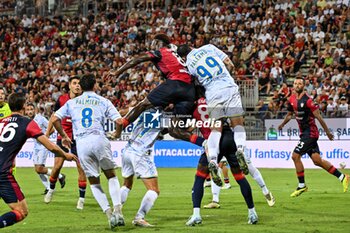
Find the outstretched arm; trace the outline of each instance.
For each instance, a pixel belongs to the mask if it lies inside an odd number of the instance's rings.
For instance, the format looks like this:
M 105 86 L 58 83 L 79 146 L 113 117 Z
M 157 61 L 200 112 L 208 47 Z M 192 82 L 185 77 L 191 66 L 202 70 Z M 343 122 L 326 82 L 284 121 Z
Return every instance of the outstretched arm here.
M 42 135 L 38 137 L 37 140 L 38 141 L 43 145 L 50 151 L 56 155 L 63 157 L 70 161 L 72 160 L 77 161 L 78 161 L 78 158 L 74 155 L 70 153 L 66 153 L 59 147 L 48 139 L 45 135 Z
M 127 62 L 116 71 L 114 72 L 110 72 L 110 74 L 115 76 L 117 77 L 127 70 L 143 62 L 150 61 L 154 58 L 150 55 L 146 53 L 147 54 L 143 54 Z
M 48 124 L 47 128 L 46 133 L 45 132 L 46 137 L 50 137 L 50 136 L 54 131 L 54 129 L 51 119 L 54 115 L 54 113 L 53 113 L 50 118 Z
M 45 133 L 45 136 L 49 138 L 51 134 L 55 132 L 55 130 L 53 126 L 52 121 L 49 120 L 47 125 L 47 129 Z M 54 112 L 50 118 L 51 120 L 51 118 L 54 114 Z
M 235 67 L 233 63 L 229 57 L 227 57 L 223 60 L 225 61 L 223 61 L 230 73 L 233 71 L 234 71 Z
M 61 119 L 59 118 L 54 114 L 53 114 L 50 119 L 50 121 L 55 128 L 57 131 L 62 137 L 62 145 L 69 149 L 70 149 L 72 142 L 64 130 L 63 130 L 61 122 Z

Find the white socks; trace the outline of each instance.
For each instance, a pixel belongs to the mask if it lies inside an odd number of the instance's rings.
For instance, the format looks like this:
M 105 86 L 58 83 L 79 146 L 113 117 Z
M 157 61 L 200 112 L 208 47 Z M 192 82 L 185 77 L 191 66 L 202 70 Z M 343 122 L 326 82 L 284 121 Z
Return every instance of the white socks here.
M 193 215 L 199 217 L 200 217 L 200 208 L 196 207 L 197 208 L 193 208 Z
M 51 170 L 49 167 L 47 172 L 46 175 L 50 176 L 52 172 L 52 168 Z M 58 178 L 59 179 L 61 179 L 63 176 L 60 172 Z
M 214 160 L 216 163 L 217 161 L 217 157 L 219 153 L 219 147 L 221 136 L 222 133 L 218 131 L 214 130 L 212 131 L 211 131 L 210 135 L 209 135 L 207 144 L 208 146 L 208 156 L 209 160 Z
M 136 218 L 142 218 L 142 220 L 149 211 L 152 207 L 154 203 L 158 196 L 158 195 L 155 191 L 151 190 L 148 190 L 144 196 L 141 203 L 140 207 L 136 215 Z
M 221 187 L 217 186 L 211 179 L 211 185 L 212 197 L 213 195 L 212 200 L 214 202 L 219 203 L 219 194 L 220 196 Z
M 118 180 L 117 177 L 113 177 L 113 178 L 108 179 L 109 189 L 110 196 L 112 200 L 113 206 L 121 205 L 120 185 Z
M 48 170 L 46 174 L 48 176 L 50 176 L 52 171 L 52 170 L 48 168 L 47 170 Z M 59 174 L 59 175 L 63 176 L 60 174 Z M 59 178 L 60 178 L 60 177 L 59 176 Z
M 248 209 L 248 213 L 251 214 L 252 213 L 256 213 L 255 208 L 256 207 L 252 207 L 254 208 Z
M 46 174 L 38 174 L 43 184 L 46 189 L 49 189 L 50 185 L 48 177 Z
M 244 149 L 246 145 L 246 134 L 245 129 L 242 125 L 238 125 L 233 128 L 233 129 L 231 128 L 234 133 L 234 140 L 237 146 L 237 148 L 241 148 Z
M 263 178 L 260 172 L 252 163 L 248 163 L 248 167 L 249 171 L 250 174 L 260 187 L 261 188 L 264 195 L 266 195 L 270 192 L 269 191 L 267 188 Z
M 124 204 L 126 201 L 128 197 L 128 195 L 130 191 L 130 189 L 125 186 L 122 186 L 120 190 L 121 194 L 121 204 Z
M 105 212 L 109 209 L 110 209 L 109 203 L 106 195 L 102 189 L 101 185 L 99 184 L 92 184 L 90 185 L 92 193 L 98 203 L 103 211 L 104 212 Z

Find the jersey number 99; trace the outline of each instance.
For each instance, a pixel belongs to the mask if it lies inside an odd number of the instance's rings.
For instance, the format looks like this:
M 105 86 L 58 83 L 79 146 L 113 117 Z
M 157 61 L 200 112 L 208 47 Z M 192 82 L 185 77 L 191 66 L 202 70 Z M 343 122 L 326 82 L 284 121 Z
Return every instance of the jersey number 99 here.
M 217 68 L 218 70 L 216 74 L 216 75 L 220 75 L 223 71 L 223 70 L 219 63 L 212 57 L 207 57 L 205 61 L 207 67 L 203 66 L 202 65 L 197 67 L 197 72 L 200 77 L 204 78 L 208 77 L 209 78 L 213 78 L 213 74 L 207 69 L 213 68 Z
M 91 127 L 92 123 L 93 119 L 92 121 L 92 116 L 93 110 L 90 108 L 84 108 L 82 111 L 82 118 L 81 122 L 83 127 L 86 128 L 87 128 Z

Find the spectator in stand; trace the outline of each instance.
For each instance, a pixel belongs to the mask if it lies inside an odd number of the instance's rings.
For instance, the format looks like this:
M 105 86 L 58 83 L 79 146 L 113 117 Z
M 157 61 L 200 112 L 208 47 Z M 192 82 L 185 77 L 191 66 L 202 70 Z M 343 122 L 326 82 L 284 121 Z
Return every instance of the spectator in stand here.
M 319 25 L 321 24 L 317 25 L 316 31 L 312 33 L 312 37 L 313 41 L 315 44 L 317 49 L 317 53 L 319 53 L 322 45 L 323 45 L 325 36 L 325 34 L 321 29 L 321 25 Z M 320 21 L 322 18 L 322 17 L 318 20 Z
M 289 74 L 293 73 L 294 69 L 295 60 L 292 55 L 291 52 L 288 52 L 285 60 L 283 61 L 282 68 L 285 75 L 291 75 Z
M 270 79 L 267 74 L 266 72 L 262 72 L 261 77 L 259 77 L 259 93 L 262 94 L 269 95 L 271 88 L 271 83 Z
M 340 104 L 338 106 L 337 115 L 336 113 L 337 117 L 347 117 L 349 112 L 349 106 L 347 102 L 347 100 L 345 96 L 344 96 L 340 98 Z
M 283 71 L 278 61 L 275 61 L 274 63 L 274 67 L 271 68 L 270 77 L 272 81 L 272 83 L 277 84 L 278 86 L 282 85 L 283 81 L 284 83 Z
M 303 50 L 303 48 L 296 47 L 295 50 L 295 59 L 294 70 L 293 72 L 295 73 L 299 71 L 301 66 L 306 63 L 306 58 L 305 54 Z
M 55 98 L 57 91 L 62 92 L 67 83 L 67 78 L 92 72 L 101 78 L 112 68 L 120 67 L 133 55 L 150 49 L 151 36 L 157 30 L 170 36 L 174 44 L 181 44 L 187 42 L 196 46 L 212 43 L 221 49 L 226 50 L 236 67 L 233 72 L 242 80 L 247 79 L 243 75 L 257 75 L 264 71 L 272 79 L 271 84 L 275 85 L 274 80 L 281 85 L 273 71 L 275 62 L 279 62 L 284 74 L 284 81 L 290 81 L 291 74 L 304 71 L 301 67 L 307 59 L 318 56 L 317 63 L 311 68 L 315 71 L 306 78 L 313 83 L 320 83 L 326 78 L 331 78 L 330 88 L 338 89 L 338 94 L 349 95 L 348 90 L 338 87 L 343 83 L 342 79 L 349 79 L 350 71 L 349 30 L 345 25 L 349 14 L 348 1 L 337 1 L 336 5 L 329 2 L 320 4 L 316 1 L 293 2 L 293 1 L 262 2 L 256 5 L 256 1 L 232 1 L 228 3 L 218 2 L 206 7 L 199 1 L 174 1 L 164 11 L 164 1 L 153 1 L 155 10 L 151 12 L 149 4 L 136 4 L 135 9 L 129 10 L 122 4 L 114 5 L 118 10 L 101 11 L 95 14 L 90 11 L 87 17 L 27 17 L 17 18 L 12 16 L 0 18 L 0 70 L 1 80 L 8 93 L 20 91 L 27 93 L 27 99 L 33 100 L 37 104 L 44 99 Z M 97 84 L 97 89 L 116 103 L 114 95 L 109 95 L 111 86 L 113 90 L 118 85 L 117 97 L 122 96 L 126 90 L 127 85 L 135 86 L 138 91 L 136 99 L 143 98 L 160 82 L 158 73 L 148 73 L 149 63 L 144 66 L 135 68 L 126 73 L 121 84 L 115 80 L 102 80 Z M 295 60 L 293 68 L 284 66 L 291 58 Z M 343 78 L 333 76 L 336 68 Z M 97 8 L 104 9 L 106 5 L 103 0 Z M 335 39 L 337 48 L 333 48 L 331 39 Z M 330 54 L 322 57 L 324 50 Z M 271 69 L 270 73 L 265 69 Z M 30 89 L 32 93 L 29 97 Z
M 279 98 L 283 100 L 283 104 L 291 94 L 292 92 L 291 93 L 291 89 L 292 88 L 288 87 L 287 83 L 283 83 L 281 88 L 278 92 Z
M 329 98 L 327 102 L 326 112 L 326 116 L 329 117 L 334 117 L 336 113 L 337 109 L 337 105 L 336 102 L 333 101 L 333 98 Z

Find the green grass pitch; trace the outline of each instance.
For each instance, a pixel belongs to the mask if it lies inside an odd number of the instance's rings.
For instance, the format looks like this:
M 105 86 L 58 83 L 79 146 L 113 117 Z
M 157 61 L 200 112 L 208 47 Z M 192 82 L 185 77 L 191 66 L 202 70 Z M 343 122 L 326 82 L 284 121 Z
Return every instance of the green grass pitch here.
M 192 213 L 191 192 L 195 172 L 194 168 L 180 169 L 167 169 L 163 168 L 158 171 L 161 193 L 153 208 L 148 215 L 146 219 L 157 227 L 150 229 L 142 229 L 132 226 L 131 222 L 139 206 L 141 199 L 145 192 L 145 188 L 140 180 L 135 180 L 134 187 L 123 209 L 127 226 L 117 229 L 118 232 L 175 232 L 179 233 L 186 232 L 286 232 L 307 232 L 311 233 L 326 232 L 350 232 L 350 192 L 343 193 L 341 183 L 334 177 L 322 170 L 305 170 L 306 180 L 309 187 L 309 191 L 296 198 L 290 198 L 290 193 L 296 188 L 297 182 L 294 170 L 290 169 L 260 169 L 268 186 L 276 198 L 276 203 L 275 207 L 269 207 L 265 201 L 260 189 L 252 178 L 248 178 L 253 190 L 255 205 L 259 218 L 258 225 L 247 225 L 247 209 L 238 186 L 231 176 L 230 181 L 233 186 L 230 190 L 221 190 L 220 201 L 221 209 L 207 210 L 202 208 L 201 213 L 203 220 L 203 224 L 195 227 L 185 227 L 185 222 Z M 67 175 L 67 186 L 60 190 L 59 183 L 52 203 L 44 204 L 42 193 L 44 189 L 33 168 L 17 168 L 17 179 L 25 195 L 29 208 L 29 216 L 23 221 L 11 227 L 2 229 L 1 232 L 45 233 L 58 232 L 66 233 L 73 232 L 95 233 L 110 232 L 106 218 L 93 198 L 89 187 L 87 191 L 84 211 L 78 211 L 75 208 L 78 196 L 77 179 L 77 173 L 75 169 L 64 168 L 63 172 Z M 206 188 L 202 206 L 211 201 L 211 193 L 210 188 Z M 0 209 L 1 215 L 9 210 L 1 200 Z M 108 191 L 104 177 L 102 182 L 106 192 Z M 118 170 L 119 181 L 122 182 L 120 170 Z

